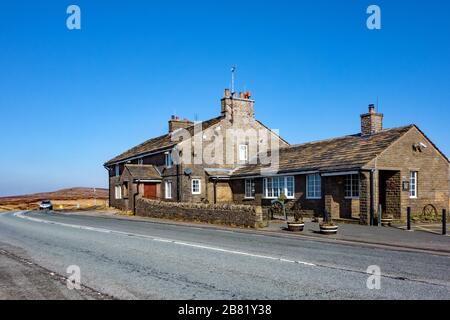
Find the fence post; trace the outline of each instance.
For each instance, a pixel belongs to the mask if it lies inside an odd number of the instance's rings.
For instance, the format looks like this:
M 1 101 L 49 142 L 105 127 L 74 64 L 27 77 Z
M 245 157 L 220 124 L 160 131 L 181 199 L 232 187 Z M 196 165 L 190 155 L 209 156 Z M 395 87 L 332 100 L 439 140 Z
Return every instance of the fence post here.
M 411 208 L 409 207 L 407 207 L 407 230 L 410 231 L 411 231 Z
M 442 214 L 442 234 L 445 235 L 447 234 L 446 226 L 447 222 L 447 214 L 445 209 L 443 209 Z

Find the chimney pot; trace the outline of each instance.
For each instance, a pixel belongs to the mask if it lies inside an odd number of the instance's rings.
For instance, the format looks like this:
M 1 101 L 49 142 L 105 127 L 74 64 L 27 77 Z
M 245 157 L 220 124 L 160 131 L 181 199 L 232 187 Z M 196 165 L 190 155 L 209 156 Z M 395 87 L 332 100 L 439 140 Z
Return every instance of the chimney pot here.
M 224 96 L 228 98 L 230 97 L 230 89 L 226 88 L 225 91 Z
M 245 97 L 243 92 L 240 92 L 239 94 L 239 98 L 244 99 Z
M 375 114 L 375 105 L 374 104 L 370 104 L 369 107 L 369 113 L 373 114 L 374 112 Z

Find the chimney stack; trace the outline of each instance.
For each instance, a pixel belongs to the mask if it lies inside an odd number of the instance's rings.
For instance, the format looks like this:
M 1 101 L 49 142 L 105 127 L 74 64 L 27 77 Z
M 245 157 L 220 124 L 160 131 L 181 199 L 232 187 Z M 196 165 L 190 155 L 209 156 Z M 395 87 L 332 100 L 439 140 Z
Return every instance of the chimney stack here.
M 169 133 L 171 133 L 178 129 L 183 128 L 185 129 L 194 125 L 195 124 L 191 121 L 186 119 L 180 119 L 178 116 L 172 115 L 171 118 L 168 123 L 169 127 Z
M 251 100 L 252 93 L 250 91 L 246 92 L 240 92 L 238 97 L 230 93 L 230 89 L 225 89 L 225 95 L 221 101 L 221 111 L 222 115 L 232 122 L 238 121 L 249 121 L 254 120 L 254 100 Z
M 378 133 L 379 132 L 383 130 L 383 119 L 384 115 L 381 113 L 376 113 L 374 104 L 370 104 L 369 107 L 369 112 L 361 115 L 361 132 L 362 136 L 367 136 Z

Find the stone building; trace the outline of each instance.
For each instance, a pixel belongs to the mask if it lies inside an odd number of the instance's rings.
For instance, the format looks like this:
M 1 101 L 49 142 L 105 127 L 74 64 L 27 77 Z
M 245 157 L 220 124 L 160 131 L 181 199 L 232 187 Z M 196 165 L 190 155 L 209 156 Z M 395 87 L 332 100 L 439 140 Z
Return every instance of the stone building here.
M 383 214 L 403 220 L 408 206 L 417 214 L 424 212 L 435 214 L 449 205 L 449 160 L 415 124 L 391 129 L 383 129 L 383 115 L 375 112 L 373 104 L 369 106 L 369 112 L 361 116 L 361 133 L 322 141 L 291 146 L 276 133 L 255 119 L 254 103 L 249 93 L 240 93 L 238 97 L 226 90 L 221 103 L 221 113 L 219 117 L 198 124 L 174 117 L 169 121 L 169 132 L 163 136 L 151 139 L 125 152 L 104 164 L 109 173 L 110 205 L 125 210 L 134 211 L 137 197 L 182 202 L 229 203 L 270 206 L 272 200 L 283 194 L 289 202 L 308 212 L 320 214 L 327 210 L 333 218 L 357 219 L 365 225 L 376 217 L 380 207 Z
M 411 207 L 413 214 L 424 214 L 437 215 L 443 209 L 448 209 L 449 201 L 449 185 L 448 181 L 449 167 L 448 159 L 427 137 L 415 124 L 391 129 L 383 129 L 383 115 L 374 111 L 374 106 L 370 104 L 368 113 L 361 115 L 361 133 L 322 141 L 290 146 L 280 149 L 280 163 L 278 171 L 271 176 L 260 176 L 262 165 L 247 165 L 235 170 L 231 182 L 234 202 L 241 203 L 269 205 L 271 200 L 278 197 L 282 193 L 287 196 L 288 201 L 296 203 L 301 209 L 321 215 L 326 210 L 335 219 L 357 219 L 363 224 L 367 224 L 377 216 L 380 206 L 383 215 L 399 219 L 405 219 L 407 207 Z M 254 186 L 253 190 L 248 190 L 250 185 Z
M 273 148 L 277 149 L 288 146 L 287 142 L 255 118 L 254 103 L 249 92 L 241 93 L 237 96 L 227 88 L 221 102 L 220 116 L 200 123 L 196 123 L 173 116 L 169 121 L 169 130 L 167 134 L 149 140 L 117 156 L 104 164 L 109 174 L 110 205 L 123 210 L 135 212 L 136 198 L 161 199 L 165 201 L 215 203 L 233 203 L 233 196 L 229 181 L 232 171 L 245 164 L 262 152 Z

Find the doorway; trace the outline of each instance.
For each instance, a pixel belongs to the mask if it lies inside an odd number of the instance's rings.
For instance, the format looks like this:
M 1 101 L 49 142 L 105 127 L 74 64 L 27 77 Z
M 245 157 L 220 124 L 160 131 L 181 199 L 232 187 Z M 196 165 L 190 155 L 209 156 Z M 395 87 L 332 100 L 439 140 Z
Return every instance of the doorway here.
M 398 219 L 401 217 L 401 176 L 400 171 L 389 171 L 383 170 L 379 172 L 379 203 L 382 209 L 382 216 L 389 216 Z M 376 208 L 376 212 L 378 212 L 378 208 Z
M 144 198 L 149 199 L 157 199 L 157 184 L 155 183 L 144 183 Z

